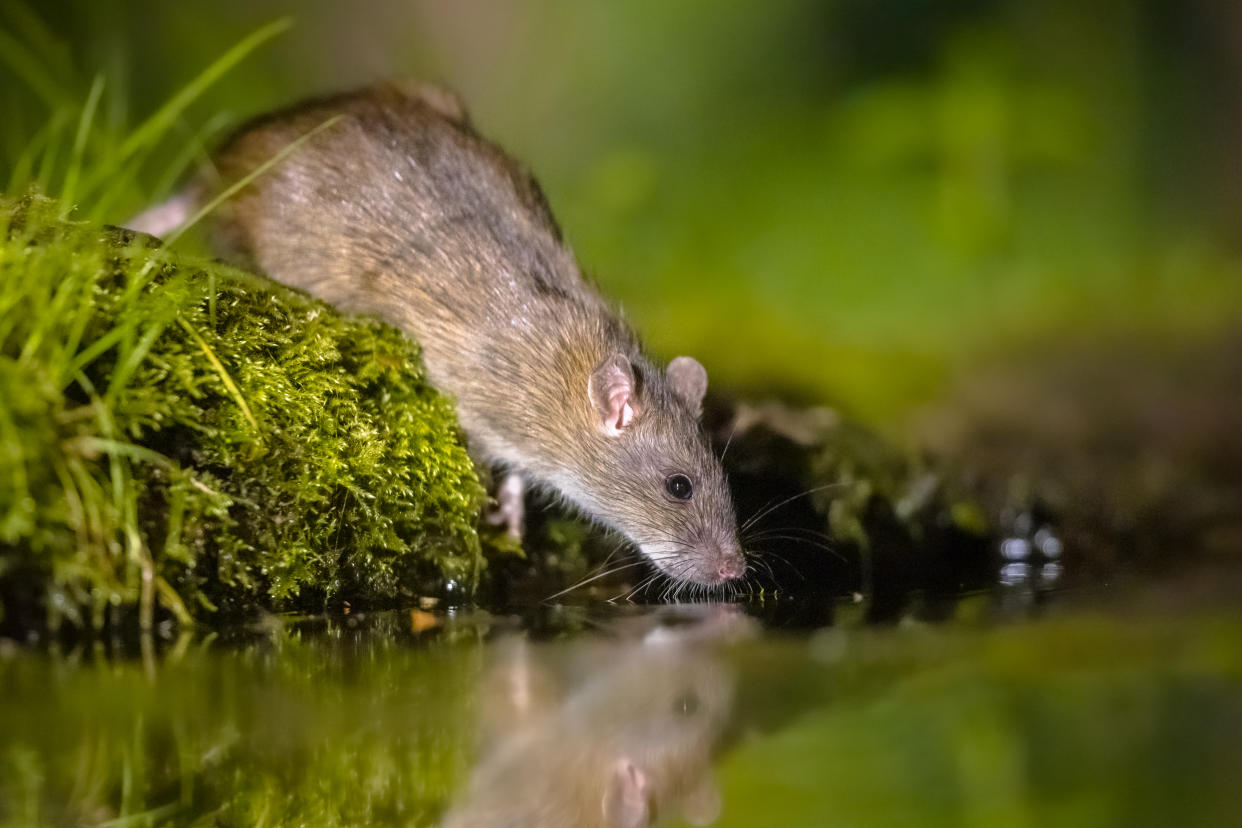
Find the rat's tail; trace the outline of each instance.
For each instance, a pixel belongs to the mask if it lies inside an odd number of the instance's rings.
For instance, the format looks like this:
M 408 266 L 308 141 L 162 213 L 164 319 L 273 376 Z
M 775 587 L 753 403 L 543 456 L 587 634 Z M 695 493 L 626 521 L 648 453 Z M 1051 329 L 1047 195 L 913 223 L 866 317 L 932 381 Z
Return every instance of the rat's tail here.
M 135 216 L 124 224 L 128 228 L 157 237 L 162 237 L 184 225 L 191 217 L 198 206 L 198 188 L 192 186 L 184 189 L 163 202 L 152 206 Z

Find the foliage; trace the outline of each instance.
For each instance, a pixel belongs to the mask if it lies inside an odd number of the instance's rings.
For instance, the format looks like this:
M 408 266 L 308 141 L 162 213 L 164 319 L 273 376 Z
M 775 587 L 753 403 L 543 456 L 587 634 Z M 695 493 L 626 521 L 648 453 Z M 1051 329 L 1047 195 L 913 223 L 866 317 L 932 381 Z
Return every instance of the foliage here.
M 56 202 L 33 198 L 4 204 L 0 242 L 0 582 L 6 612 L 46 610 L 50 621 L 99 626 L 107 608 L 136 607 L 149 625 L 156 601 L 185 619 L 252 601 L 277 608 L 323 601 L 330 596 L 388 601 L 409 590 L 435 589 L 441 578 L 473 580 L 481 564 L 475 522 L 484 495 L 461 441 L 451 404 L 426 385 L 417 347 L 395 330 L 373 321 L 345 318 L 323 304 L 242 271 L 168 255 L 153 240 L 121 231 L 58 222 Z

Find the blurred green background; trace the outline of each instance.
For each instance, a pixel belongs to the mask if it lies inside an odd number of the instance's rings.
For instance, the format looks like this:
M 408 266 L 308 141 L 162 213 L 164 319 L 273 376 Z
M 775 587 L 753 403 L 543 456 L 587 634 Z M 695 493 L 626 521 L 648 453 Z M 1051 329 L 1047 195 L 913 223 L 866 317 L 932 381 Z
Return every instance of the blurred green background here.
M 580 3 L 566 0 L 310 2 L 107 0 L 18 4 L 4 0 L 0 41 L 0 182 L 39 178 L 55 194 L 63 162 L 31 148 L 73 134 L 95 77 L 105 78 L 88 158 L 110 134 L 119 137 L 247 34 L 279 16 L 292 15 L 294 26 L 241 63 L 182 114 L 172 139 L 119 179 L 105 200 L 82 199 L 81 215 L 117 223 L 166 193 L 224 132 L 247 116 L 307 96 L 394 74 L 441 80 L 464 95 L 480 128 L 536 171 L 583 265 L 625 309 L 656 353 L 695 353 L 706 363 L 717 387 L 831 402 L 880 424 L 898 424 L 996 355 L 1034 353 L 1051 343 L 1136 339 L 1152 343 L 1212 342 L 1242 320 L 1242 155 L 1242 7 L 1231 0 L 878 0 Z

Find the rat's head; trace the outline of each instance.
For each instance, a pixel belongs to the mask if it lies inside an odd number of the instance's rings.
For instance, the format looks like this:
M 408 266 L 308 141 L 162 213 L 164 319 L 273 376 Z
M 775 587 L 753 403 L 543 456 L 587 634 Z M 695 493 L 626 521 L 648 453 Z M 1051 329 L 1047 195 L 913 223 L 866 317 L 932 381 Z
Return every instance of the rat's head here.
M 709 447 L 698 421 L 708 380 L 704 368 L 691 357 L 676 357 L 663 374 L 645 362 L 616 352 L 603 359 L 592 371 L 589 383 L 591 449 L 599 461 L 588 464 L 593 471 L 583 496 L 591 510 L 632 540 L 658 569 L 677 581 L 716 586 L 742 576 L 747 565 L 739 543 L 733 505 L 721 466 Z

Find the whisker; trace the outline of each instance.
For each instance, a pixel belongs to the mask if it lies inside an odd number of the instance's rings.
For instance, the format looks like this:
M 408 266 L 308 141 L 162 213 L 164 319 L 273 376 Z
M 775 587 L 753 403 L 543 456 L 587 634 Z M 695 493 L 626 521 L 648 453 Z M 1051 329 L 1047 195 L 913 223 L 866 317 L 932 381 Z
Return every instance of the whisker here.
M 837 539 L 827 533 L 811 529 L 806 527 L 792 526 L 786 527 L 775 527 L 750 533 L 745 536 L 747 540 L 761 540 L 766 538 L 774 532 L 791 533 L 800 533 L 805 536 L 821 540 L 827 542 L 835 542 Z
M 833 488 L 846 486 L 845 482 L 836 482 L 809 489 L 786 498 L 775 504 L 764 508 L 745 522 L 739 529 L 739 533 L 743 532 L 773 511 L 799 499 L 815 493 Z
M 723 463 L 724 460 L 727 454 L 737 430 L 737 421 L 735 417 L 734 423 L 729 436 L 719 458 L 719 462 Z
M 608 569 L 586 578 L 571 586 L 545 598 L 543 602 L 548 602 L 577 589 L 587 584 L 605 577 L 635 566 L 641 565 L 644 562 L 640 560 Z
M 762 539 L 765 540 L 779 540 L 791 543 L 803 544 L 830 554 L 842 562 L 848 562 L 844 555 L 834 548 L 825 543 L 809 538 L 794 535 L 774 534 L 769 534 Z M 760 554 L 772 554 L 762 550 L 758 550 Z
M 783 563 L 802 580 L 806 580 L 805 576 L 786 558 L 769 550 L 761 550 L 757 549 L 753 551 L 757 560 L 762 561 L 764 557 L 771 557 Z M 775 581 L 775 576 L 771 568 L 770 564 L 767 564 L 771 576 Z
M 649 585 L 662 574 L 657 570 L 643 579 L 620 600 L 628 601 L 636 594 Z M 620 593 L 615 597 L 609 601 L 615 601 L 620 597 Z
M 767 570 L 769 577 L 775 580 L 775 575 L 769 562 L 757 555 L 756 555 L 747 560 L 747 568 L 750 569 L 752 564 L 761 564 Z

